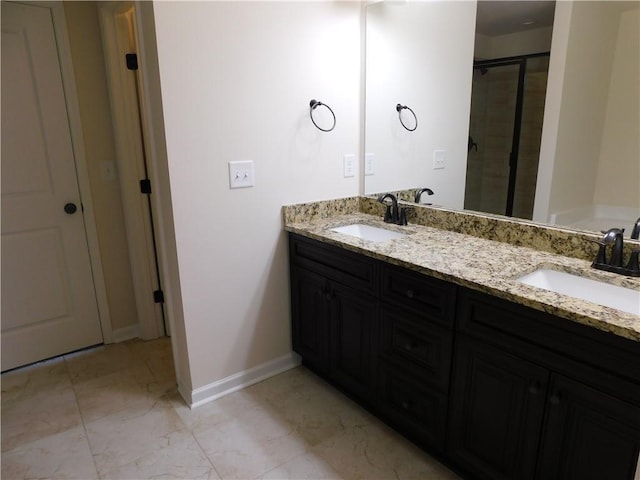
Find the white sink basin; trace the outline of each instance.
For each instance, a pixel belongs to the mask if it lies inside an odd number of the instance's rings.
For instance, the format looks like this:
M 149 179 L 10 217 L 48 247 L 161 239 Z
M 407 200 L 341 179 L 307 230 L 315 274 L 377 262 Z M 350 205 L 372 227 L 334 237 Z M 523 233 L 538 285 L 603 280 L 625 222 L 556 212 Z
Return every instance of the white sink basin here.
M 547 268 L 542 268 L 518 278 L 517 281 L 525 284 L 577 298 L 637 315 L 640 315 L 640 291 L 611 284 Z
M 371 242 L 381 242 L 389 240 L 401 238 L 406 236 L 406 234 L 364 224 L 353 224 L 330 229 L 335 232 L 352 236 Z

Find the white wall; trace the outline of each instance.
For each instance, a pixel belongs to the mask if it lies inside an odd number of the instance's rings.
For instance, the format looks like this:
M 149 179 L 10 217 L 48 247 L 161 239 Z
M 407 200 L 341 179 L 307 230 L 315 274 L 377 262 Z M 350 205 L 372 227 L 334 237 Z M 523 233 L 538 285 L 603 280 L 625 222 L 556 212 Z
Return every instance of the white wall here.
M 154 9 L 178 265 L 188 360 L 193 390 L 291 352 L 286 238 L 282 230 L 281 208 L 283 204 L 359 194 L 358 176 L 347 178 L 342 177 L 342 154 L 359 154 L 360 112 L 361 37 L 360 2 L 155 2 Z M 228 183 L 228 161 L 254 159 L 256 187 L 230 191 Z M 314 128 L 308 116 L 309 102 L 313 97 L 333 107 L 338 120 L 334 132 L 324 133 Z
M 401 3 L 385 2 L 367 7 L 366 69 L 366 150 L 375 156 L 375 175 L 365 177 L 365 192 L 370 193 L 419 187 L 431 187 L 435 193 L 428 201 L 461 209 L 463 205 L 471 90 L 476 1 L 434 1 Z M 418 127 L 413 133 L 401 127 L 395 107 L 398 103 L 412 107 L 418 119 Z M 433 170 L 433 150 L 444 150 L 446 154 L 446 168 L 441 170 Z
M 594 202 L 599 170 L 611 168 L 629 172 L 629 178 L 637 171 L 638 156 L 630 150 L 626 161 L 635 162 L 636 167 L 626 168 L 614 167 L 609 154 L 603 160 L 605 167 L 599 168 L 604 135 L 615 136 L 625 132 L 628 136 L 626 141 L 637 144 L 637 131 L 629 133 L 626 127 L 618 123 L 620 117 L 609 112 L 610 126 L 605 128 L 608 109 L 612 98 L 624 102 L 624 97 L 632 104 L 637 97 L 638 78 L 616 80 L 616 88 L 627 86 L 631 88 L 631 97 L 620 91 L 612 92 L 612 72 L 618 48 L 620 16 L 633 3 L 623 2 L 594 1 L 590 2 L 557 2 L 547 92 L 534 217 L 535 221 L 548 222 L 550 214 L 591 206 Z M 622 38 L 637 43 L 637 35 L 624 33 Z M 633 68 L 626 65 L 618 68 L 629 73 Z M 630 183 L 636 182 L 630 189 L 637 192 L 637 176 Z M 629 59 L 628 55 L 637 45 L 622 56 Z
M 543 27 L 510 34 L 501 35 L 493 37 L 481 34 L 477 34 L 475 38 L 475 48 L 474 55 L 476 60 L 503 58 L 550 51 L 552 34 L 553 27 Z
M 635 8 L 625 11 L 621 14 L 610 82 L 598 168 L 594 204 L 636 208 L 636 215 L 640 215 L 640 58 L 640 5 L 634 1 Z
M 141 113 L 146 120 L 147 132 L 145 143 L 148 154 L 148 168 L 154 194 L 151 197 L 155 229 L 155 236 L 165 301 L 164 310 L 170 329 L 174 362 L 180 392 L 192 392 L 191 372 L 189 361 L 177 256 L 177 249 L 170 188 L 170 180 L 167 157 L 164 124 L 164 117 L 157 51 L 157 46 L 153 3 L 139 0 L 136 4 L 136 28 L 140 47 L 139 57 L 143 94 Z

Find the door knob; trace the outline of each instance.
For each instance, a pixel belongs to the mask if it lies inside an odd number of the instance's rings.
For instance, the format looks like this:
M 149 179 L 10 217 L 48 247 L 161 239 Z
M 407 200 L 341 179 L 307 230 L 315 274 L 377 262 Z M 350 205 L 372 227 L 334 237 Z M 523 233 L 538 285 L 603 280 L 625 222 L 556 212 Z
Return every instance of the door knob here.
M 71 202 L 64 205 L 64 212 L 70 215 L 74 214 L 77 210 L 77 206 L 73 203 L 71 203 Z

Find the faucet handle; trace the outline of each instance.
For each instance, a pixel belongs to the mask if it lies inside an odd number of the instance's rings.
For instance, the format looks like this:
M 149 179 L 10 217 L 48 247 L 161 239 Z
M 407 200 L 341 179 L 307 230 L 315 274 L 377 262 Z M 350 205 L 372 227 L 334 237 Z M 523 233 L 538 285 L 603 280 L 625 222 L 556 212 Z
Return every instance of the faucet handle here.
M 391 214 L 392 205 L 386 204 L 383 205 L 386 207 L 384 217 L 384 221 L 385 223 L 389 223 L 392 222 L 392 212 Z
M 625 268 L 628 272 L 627 274 L 631 276 L 640 276 L 640 263 L 639 258 L 640 252 L 640 248 L 634 248 L 631 253 L 628 263 Z
M 599 245 L 599 247 L 597 255 L 595 261 L 592 263 L 595 265 L 602 265 L 606 264 L 606 259 L 605 250 L 607 243 L 605 243 L 604 239 L 589 239 L 589 241 Z
M 407 207 L 401 207 L 400 209 L 398 223 L 400 225 L 407 225 Z
M 635 223 L 632 229 L 632 230 L 630 237 L 632 239 L 639 239 L 640 235 L 640 218 L 638 218 Z

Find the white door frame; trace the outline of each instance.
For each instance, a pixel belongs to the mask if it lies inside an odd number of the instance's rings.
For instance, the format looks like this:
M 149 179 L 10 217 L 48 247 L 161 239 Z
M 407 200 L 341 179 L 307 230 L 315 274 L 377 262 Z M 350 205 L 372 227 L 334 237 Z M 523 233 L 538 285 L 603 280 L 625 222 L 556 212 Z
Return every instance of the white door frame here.
M 108 303 L 107 292 L 101 260 L 99 243 L 84 144 L 84 140 L 74 72 L 63 4 L 61 1 L 27 1 L 14 3 L 24 3 L 50 9 L 54 27 L 69 123 L 73 151 L 79 189 L 82 206 L 86 236 L 97 304 L 104 343 L 112 343 L 113 336 L 110 313 Z
M 158 275 L 154 247 L 154 240 L 147 197 L 140 192 L 139 180 L 145 177 L 145 153 L 149 156 L 146 141 L 148 126 L 139 103 L 145 96 L 137 74 L 133 79 L 131 72 L 124 68 L 124 51 L 137 53 L 139 44 L 135 30 L 135 7 L 133 2 L 121 2 L 100 2 L 99 11 L 102 34 L 117 155 L 117 160 L 123 205 L 132 276 L 138 316 L 139 334 L 142 339 L 153 339 L 164 335 L 165 329 L 162 306 L 154 301 L 153 292 L 158 289 Z M 122 23 L 126 19 L 133 30 L 127 35 L 122 33 Z M 151 164 L 151 159 L 147 158 L 147 162 Z

